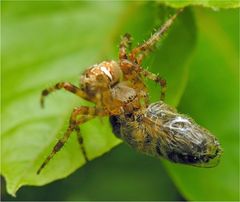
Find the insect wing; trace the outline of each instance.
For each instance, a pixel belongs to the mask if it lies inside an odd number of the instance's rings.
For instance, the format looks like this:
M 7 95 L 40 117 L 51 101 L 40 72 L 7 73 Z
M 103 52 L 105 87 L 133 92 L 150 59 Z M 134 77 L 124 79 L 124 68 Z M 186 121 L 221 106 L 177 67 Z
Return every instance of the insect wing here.
M 202 127 L 198 125 L 195 121 L 185 115 L 177 113 L 177 111 L 166 104 L 162 102 L 158 102 L 150 105 L 147 109 L 143 119 L 144 124 L 146 129 L 146 133 L 150 133 L 154 137 L 155 141 L 154 140 L 156 155 L 162 156 L 167 159 L 177 163 L 182 163 L 196 166 L 205 167 L 213 167 L 218 164 L 221 153 L 221 149 L 219 144 L 216 138 L 208 131 Z

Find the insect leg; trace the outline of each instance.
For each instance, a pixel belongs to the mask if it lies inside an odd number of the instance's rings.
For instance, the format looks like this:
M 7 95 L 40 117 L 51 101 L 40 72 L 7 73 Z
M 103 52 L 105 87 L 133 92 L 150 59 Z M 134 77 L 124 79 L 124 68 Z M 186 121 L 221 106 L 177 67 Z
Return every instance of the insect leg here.
M 44 107 L 44 98 L 51 93 L 57 90 L 59 90 L 63 88 L 64 89 L 67 91 L 68 91 L 82 98 L 87 100 L 87 96 L 85 92 L 80 89 L 72 84 L 67 82 L 60 82 L 51 87 L 43 90 L 41 96 L 40 102 L 42 107 Z
M 176 13 L 167 20 L 149 39 L 139 46 L 133 49 L 129 55 L 130 58 L 132 62 L 136 62 L 139 64 L 141 64 L 142 59 L 143 59 L 147 52 L 151 51 L 151 50 L 154 46 L 161 38 L 166 31 L 168 31 L 168 30 L 180 12 L 182 12 L 183 9 L 178 9 Z M 139 53 L 139 57 L 138 55 Z
M 40 167 L 37 172 L 38 175 L 42 170 L 48 163 L 58 151 L 62 150 L 61 149 L 67 141 L 70 136 L 74 130 L 78 130 L 77 131 L 79 130 L 75 128 L 79 127 L 77 126 L 84 123 L 85 122 L 98 115 L 100 116 L 104 116 L 106 114 L 105 111 L 98 110 L 94 107 L 87 107 L 83 106 L 81 107 L 75 108 L 72 113 L 67 131 L 66 131 L 61 139 L 56 143 L 51 152 L 47 157 Z M 78 116 L 80 116 L 79 120 L 78 117 Z
M 142 68 L 141 69 L 141 74 L 149 79 L 154 81 L 160 85 L 161 87 L 161 94 L 160 99 L 163 100 L 165 99 L 166 89 L 167 91 L 167 85 L 166 80 L 155 74 L 150 72 L 149 71 Z
M 131 43 L 131 38 L 130 34 L 126 33 L 122 38 L 120 43 L 119 50 L 119 57 L 120 61 L 122 59 L 127 59 L 127 49 L 128 47 Z

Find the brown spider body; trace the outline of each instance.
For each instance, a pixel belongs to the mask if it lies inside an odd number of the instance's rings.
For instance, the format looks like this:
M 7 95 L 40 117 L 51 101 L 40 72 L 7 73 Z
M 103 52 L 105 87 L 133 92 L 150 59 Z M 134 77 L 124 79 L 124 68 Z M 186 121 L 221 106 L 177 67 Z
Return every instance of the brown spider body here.
M 102 63 L 94 65 L 88 69 L 81 75 L 80 80 L 80 87 L 83 91 L 88 93 L 89 96 L 94 96 L 102 91 L 102 88 L 106 88 L 111 87 L 120 81 L 122 74 L 121 68 L 117 62 L 112 60 L 113 61 L 103 61 Z
M 135 131 L 139 136 L 134 137 L 133 141 L 140 139 L 144 140 L 144 136 L 140 137 L 141 135 L 136 128 L 131 129 L 126 125 L 126 129 L 123 125 L 124 120 L 122 117 L 132 116 L 136 112 L 140 114 L 147 113 L 149 103 L 148 98 L 148 92 L 143 81 L 144 77 L 154 81 L 161 86 L 161 100 L 164 100 L 166 89 L 166 81 L 160 77 L 148 71 L 141 67 L 141 64 L 144 57 L 152 48 L 167 30 L 182 10 L 178 10 L 175 15 L 168 19 L 158 31 L 154 34 L 145 42 L 139 46 L 133 49 L 128 53 L 129 44 L 131 43 L 131 38 L 129 34 L 125 34 L 120 42 L 119 53 L 119 61 L 104 61 L 89 68 L 80 76 L 80 88 L 68 82 L 62 82 L 58 83 L 54 86 L 42 91 L 41 102 L 42 108 L 44 105 L 44 99 L 48 94 L 60 89 L 64 89 L 69 92 L 73 93 L 81 98 L 94 103 L 94 107 L 81 106 L 74 109 L 69 120 L 69 125 L 63 137 L 57 142 L 52 151 L 47 157 L 38 170 L 37 173 L 38 175 L 53 157 L 64 145 L 67 141 L 69 137 L 74 131 L 76 132 L 82 153 L 86 161 L 89 161 L 85 149 L 83 139 L 80 132 L 80 125 L 95 117 L 111 116 L 121 120 L 122 128 L 128 133 L 132 134 L 131 131 Z M 146 153 L 154 153 L 154 150 L 148 152 L 145 147 Z M 143 148 L 138 140 L 139 144 L 137 148 Z M 140 123 L 134 122 L 137 128 Z M 130 125 L 130 122 L 125 123 Z
M 127 111 L 134 108 L 135 109 L 141 107 L 140 100 L 147 97 L 146 89 L 144 84 L 142 81 L 140 82 L 129 82 L 129 78 L 125 78 L 126 73 L 125 75 L 122 69 L 127 66 L 122 64 L 112 60 L 113 61 L 104 61 L 99 64 L 96 64 L 89 68 L 81 75 L 80 80 L 80 88 L 82 91 L 87 93 L 87 99 L 92 102 L 96 103 L 97 108 L 104 108 L 109 115 L 120 114 L 124 111 Z M 137 81 L 141 80 L 140 76 L 135 75 Z M 129 62 L 128 65 L 134 66 L 134 64 Z M 139 99 L 135 99 L 137 97 Z M 147 102 L 147 100 L 144 101 Z
M 111 114 L 117 114 L 121 113 L 120 108 L 122 106 L 122 102 L 120 100 L 114 99 L 113 98 L 111 94 L 111 90 L 113 86 L 120 82 L 120 81 L 122 77 L 122 73 L 121 68 L 117 62 L 112 60 L 113 61 L 104 61 L 99 64 L 96 64 L 89 68 L 81 75 L 80 80 L 80 89 L 87 94 L 87 99 L 92 102 L 96 103 L 97 108 L 103 108 L 108 112 Z
M 176 163 L 181 163 L 201 167 L 215 167 L 219 162 L 220 156 L 222 151 L 220 145 L 215 137 L 208 131 L 196 123 L 190 118 L 185 115 L 177 113 L 175 109 L 160 101 L 161 102 L 153 103 L 146 108 L 141 110 L 136 110 L 131 114 L 122 114 L 118 116 L 111 116 L 110 121 L 113 128 L 113 133 L 118 137 L 122 139 L 132 147 L 140 152 L 157 157 L 162 157 Z

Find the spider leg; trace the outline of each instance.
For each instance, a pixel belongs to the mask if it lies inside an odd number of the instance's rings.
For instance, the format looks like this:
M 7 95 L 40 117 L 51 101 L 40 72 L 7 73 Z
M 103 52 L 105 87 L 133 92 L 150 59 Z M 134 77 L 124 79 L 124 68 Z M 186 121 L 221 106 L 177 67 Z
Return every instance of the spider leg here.
M 90 161 L 89 160 L 87 156 L 85 148 L 83 142 L 83 138 L 81 134 L 79 124 L 83 123 L 97 116 L 101 117 L 100 118 L 106 115 L 108 115 L 109 114 L 105 111 L 96 107 L 87 107 L 81 106 L 83 107 L 76 108 L 72 114 L 70 121 L 70 123 L 76 123 L 75 125 L 76 125 L 75 129 L 77 136 L 79 145 L 83 155 L 86 162 Z M 76 122 L 78 115 L 79 116 L 80 116 L 79 120 Z
M 67 141 L 70 136 L 75 129 L 79 138 L 79 133 L 78 125 L 82 124 L 87 121 L 95 117 L 96 116 L 104 116 L 108 114 L 103 110 L 99 110 L 94 107 L 90 107 L 82 106 L 81 107 L 75 108 L 72 113 L 70 118 L 69 125 L 67 130 L 64 134 L 62 138 L 60 138 L 53 148 L 51 152 L 44 161 L 41 165 L 37 172 L 38 175 L 42 170 L 54 156 L 57 152 L 61 150 L 61 149 Z M 81 144 L 80 145 L 84 155 L 85 159 L 87 159 L 85 150 L 83 144 L 82 137 L 80 137 L 80 139 L 78 138 Z M 78 117 L 78 116 L 80 116 L 79 120 Z
M 178 14 L 182 12 L 183 9 L 180 9 L 172 16 L 156 31 L 149 39 L 139 46 L 133 49 L 129 55 L 130 58 L 132 62 L 136 62 L 139 64 L 141 64 L 142 60 L 145 56 L 154 46 L 161 38 L 163 35 L 170 27 L 178 15 Z
M 77 136 L 78 142 L 80 146 L 80 148 L 84 157 L 85 161 L 88 162 L 89 160 L 87 156 L 86 151 L 84 146 L 84 142 L 83 138 L 81 134 L 80 127 L 78 126 L 77 125 L 75 129 Z
M 119 57 L 120 61 L 122 59 L 127 59 L 127 49 L 131 43 L 131 38 L 130 34 L 126 33 L 122 38 L 120 43 L 119 50 Z
M 74 131 L 75 127 L 76 126 L 69 126 L 67 130 L 64 134 L 64 135 L 56 144 L 53 148 L 51 153 L 49 154 L 45 160 L 41 165 L 37 172 L 37 174 L 41 174 L 40 173 L 42 170 L 48 163 L 53 157 L 64 145 L 67 141 L 72 132 Z
M 150 72 L 149 71 L 142 68 L 142 67 L 135 63 L 127 60 L 124 60 L 120 61 L 120 66 L 124 74 L 124 79 L 132 82 L 133 84 L 133 88 L 135 89 L 139 89 L 140 92 L 147 92 L 146 87 L 144 84 L 143 79 L 139 76 L 142 75 L 146 77 L 151 80 L 155 81 L 157 83 L 161 86 L 161 95 L 160 99 L 163 100 L 164 100 L 166 91 L 166 80 L 155 74 Z
M 160 99 L 163 100 L 165 99 L 165 97 L 167 86 L 166 80 L 159 76 L 149 71 L 142 68 L 141 69 L 141 74 L 149 79 L 154 81 L 161 86 L 161 94 Z
M 62 88 L 84 99 L 88 100 L 87 97 L 86 93 L 79 88 L 68 82 L 60 82 L 51 87 L 43 90 L 41 96 L 40 102 L 42 107 L 44 107 L 44 100 L 46 96 L 55 91 L 58 90 L 62 89 Z

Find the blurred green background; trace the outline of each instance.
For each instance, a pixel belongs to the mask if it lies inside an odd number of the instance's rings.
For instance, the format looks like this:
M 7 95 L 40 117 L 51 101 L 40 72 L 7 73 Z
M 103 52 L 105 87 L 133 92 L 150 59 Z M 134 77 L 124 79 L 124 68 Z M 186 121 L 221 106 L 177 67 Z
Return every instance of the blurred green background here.
M 64 132 L 72 108 L 86 103 L 64 92 L 58 92 L 47 99 L 45 111 L 40 109 L 38 100 L 41 90 L 59 81 L 70 81 L 76 84 L 82 71 L 92 65 L 107 59 L 117 59 L 117 52 L 120 36 L 127 31 L 133 35 L 135 45 L 148 37 L 154 28 L 158 28 L 175 11 L 158 2 L 53 2 L 1 2 L 2 16 L 2 61 L 1 78 L 2 94 L 1 166 L 2 200 L 169 200 L 239 200 L 239 9 L 216 9 L 193 6 L 187 9 L 177 20 L 169 32 L 159 44 L 157 49 L 145 60 L 144 67 L 165 77 L 168 83 L 167 103 L 178 107 L 179 111 L 189 115 L 217 136 L 224 150 L 224 154 L 218 167 L 210 169 L 204 169 L 172 164 L 164 160 L 161 161 L 138 153 L 124 144 L 118 145 L 120 141 L 113 136 L 107 119 L 102 123 L 98 120 L 91 121 L 82 127 L 87 152 L 93 160 L 79 169 L 84 163 L 74 134 L 65 147 L 52 161 L 40 176 L 36 176 L 37 169 L 56 141 Z M 152 82 L 148 82 L 151 100 L 155 101 L 159 99 L 159 88 Z M 15 199 L 6 192 L 6 179 L 9 193 L 14 194 L 22 185 L 41 185 L 69 176 L 41 187 L 25 186 L 18 191 Z M 110 152 L 103 154 L 114 147 Z

